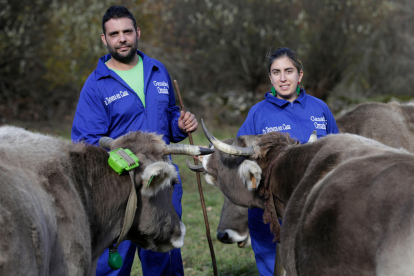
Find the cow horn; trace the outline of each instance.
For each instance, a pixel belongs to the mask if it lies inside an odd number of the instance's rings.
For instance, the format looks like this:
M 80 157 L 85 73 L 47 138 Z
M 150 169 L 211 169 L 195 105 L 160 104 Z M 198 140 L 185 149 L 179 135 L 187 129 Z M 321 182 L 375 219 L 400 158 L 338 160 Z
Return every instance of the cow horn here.
M 101 137 L 99 140 L 99 146 L 103 148 L 109 148 L 111 147 L 111 143 L 115 140 L 109 137 Z
M 204 123 L 203 119 L 201 119 L 201 122 L 203 130 L 207 138 L 214 146 L 216 148 L 223 152 L 233 155 L 244 156 L 251 156 L 255 154 L 254 149 L 252 148 L 247 148 L 234 146 L 226 144 L 215 138 L 207 129 Z
M 311 134 L 309 139 L 308 142 L 308 143 L 312 143 L 317 140 L 317 131 L 315 130 L 313 130 L 312 134 Z
M 186 164 L 189 169 L 195 172 L 204 172 L 205 170 L 203 166 L 204 165 L 193 165 L 187 160 L 186 159 Z
M 182 155 L 187 155 L 194 156 L 205 155 L 214 153 L 214 149 L 210 149 L 208 148 L 190 145 L 184 144 L 169 144 L 171 145 L 166 145 L 166 149 L 164 151 L 164 155 L 169 155 L 173 154 Z

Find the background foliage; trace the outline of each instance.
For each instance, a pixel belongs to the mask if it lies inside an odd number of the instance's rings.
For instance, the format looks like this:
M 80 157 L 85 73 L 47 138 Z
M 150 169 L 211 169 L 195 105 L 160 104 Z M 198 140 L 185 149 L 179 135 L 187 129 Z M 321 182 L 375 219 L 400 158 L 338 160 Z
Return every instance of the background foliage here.
M 128 7 L 135 16 L 142 33 L 139 49 L 160 60 L 165 64 L 173 79 L 178 79 L 187 108 L 200 117 L 208 118 L 216 123 L 240 125 L 250 107 L 260 100 L 269 87 L 268 75 L 264 65 L 266 56 L 269 51 L 285 45 L 295 50 L 301 55 L 305 68 L 303 83 L 307 92 L 326 101 L 335 114 L 345 105 L 369 99 L 385 100 L 392 96 L 405 99 L 412 97 L 413 71 L 414 40 L 413 33 L 414 2 L 409 0 L 298 0 L 292 1 L 270 0 L 158 0 L 126 0 L 121 3 Z M 108 7 L 120 2 L 111 0 L 60 1 L 54 0 L 1 0 L 0 6 L 0 114 L 3 124 L 15 120 L 59 122 L 66 121 L 70 124 L 83 83 L 96 66 L 98 58 L 108 52 L 100 40 L 101 28 L 101 18 Z
M 176 0 L 176 5 L 167 9 L 174 15 L 163 26 L 173 25 L 172 32 L 177 39 L 167 40 L 177 56 L 175 63 L 183 62 L 183 57 L 190 60 L 180 67 L 178 77 L 186 80 L 186 91 L 210 99 L 211 109 L 218 105 L 226 106 L 215 116 L 227 119 L 231 123 L 239 124 L 239 112 L 245 113 L 252 104 L 260 100 L 269 87 L 267 72 L 264 66 L 266 54 L 271 50 L 281 46 L 287 46 L 295 50 L 301 55 L 305 68 L 305 73 L 303 83 L 307 92 L 328 102 L 334 112 L 338 112 L 344 104 L 369 97 L 375 97 L 388 95 L 401 96 L 412 96 L 413 92 L 406 88 L 413 84 L 410 75 L 413 71 L 412 27 L 408 23 L 413 17 L 413 2 L 407 1 L 368 0 L 362 1 L 351 0 L 285 1 L 274 0 L 226 1 L 204 1 Z

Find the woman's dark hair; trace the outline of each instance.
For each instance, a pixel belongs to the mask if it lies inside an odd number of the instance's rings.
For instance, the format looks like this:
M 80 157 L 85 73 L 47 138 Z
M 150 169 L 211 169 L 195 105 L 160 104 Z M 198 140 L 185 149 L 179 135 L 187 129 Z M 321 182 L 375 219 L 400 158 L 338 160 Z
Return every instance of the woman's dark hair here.
M 278 48 L 278 49 L 273 51 L 273 52 L 268 54 L 266 58 L 266 67 L 268 71 L 269 74 L 270 72 L 271 66 L 275 60 L 276 60 L 280 58 L 285 57 L 289 58 L 293 65 L 297 68 L 298 72 L 303 71 L 303 67 L 302 62 L 299 56 L 292 50 L 288 48 Z
M 122 6 L 111 6 L 106 12 L 103 17 L 102 22 L 102 27 L 104 35 L 106 35 L 105 23 L 111 19 L 126 18 L 130 18 L 133 22 L 134 28 L 137 29 L 136 21 L 134 17 L 130 11 L 126 8 Z

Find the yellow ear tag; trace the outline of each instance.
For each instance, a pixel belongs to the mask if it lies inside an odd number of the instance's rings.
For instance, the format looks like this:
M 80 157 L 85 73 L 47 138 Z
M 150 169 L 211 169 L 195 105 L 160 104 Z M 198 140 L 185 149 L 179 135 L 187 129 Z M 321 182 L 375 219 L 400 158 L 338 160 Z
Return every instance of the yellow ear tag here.
M 256 179 L 253 174 L 249 175 L 251 176 L 252 186 L 253 189 L 256 189 L 257 187 L 256 183 Z

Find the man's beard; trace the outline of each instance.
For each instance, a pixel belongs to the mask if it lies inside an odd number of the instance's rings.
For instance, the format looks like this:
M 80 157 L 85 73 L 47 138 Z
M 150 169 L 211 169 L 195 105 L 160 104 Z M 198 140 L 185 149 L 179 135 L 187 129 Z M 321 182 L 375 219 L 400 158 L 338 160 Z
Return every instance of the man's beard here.
M 124 53 L 122 54 L 118 53 L 116 49 L 111 47 L 108 43 L 107 45 L 107 49 L 108 47 L 109 52 L 114 59 L 122 63 L 128 64 L 129 63 L 133 60 L 136 54 L 138 45 L 138 41 L 137 39 L 135 43 L 131 45 L 126 43 L 119 46 L 127 46 L 131 47 L 129 52 Z

